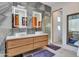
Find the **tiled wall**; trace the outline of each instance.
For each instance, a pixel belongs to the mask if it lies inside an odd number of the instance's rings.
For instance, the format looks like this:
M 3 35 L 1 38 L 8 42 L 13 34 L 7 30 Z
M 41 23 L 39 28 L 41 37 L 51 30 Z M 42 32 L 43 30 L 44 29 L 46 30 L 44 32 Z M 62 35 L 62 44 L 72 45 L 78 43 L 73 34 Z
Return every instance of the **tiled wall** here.
M 31 27 L 26 29 L 27 30 L 27 34 L 32 33 L 34 33 L 34 30 L 30 28 L 32 28 L 32 19 L 33 11 L 40 12 L 42 15 L 42 31 L 45 32 L 45 28 L 46 28 L 46 32 L 50 34 L 50 27 L 48 27 L 48 23 L 49 25 L 51 20 L 51 14 L 50 16 L 51 12 L 51 7 L 50 7 L 39 2 L 13 2 L 13 6 L 21 5 L 21 6 L 25 7 L 25 8 L 27 11 L 28 23 L 28 27 Z M 46 27 L 43 26 L 45 26 L 44 23 L 45 19 L 44 21 L 45 17 L 46 15 Z M 21 28 L 16 31 L 19 32 L 20 32 Z M 14 28 L 13 31 L 15 31 Z M 11 28 L 11 30 L 12 30 L 12 29 Z
M 18 2 L 19 3 L 15 2 L 14 1 L 13 6 L 15 6 L 20 5 L 25 7 L 27 11 L 28 21 L 29 19 L 28 26 L 29 27 L 31 27 L 32 21 L 32 15 L 33 11 L 36 11 L 42 13 L 42 29 L 44 32 L 44 18 L 46 15 L 48 19 L 46 20 L 50 20 L 51 7 L 50 7 L 39 2 L 20 2 L 22 3 Z
M 12 25 L 11 20 L 11 11 L 12 3 L 8 2 L 0 2 L 0 57 L 3 56 L 5 56 L 5 41 L 6 35 L 8 31 L 8 29 L 12 28 L 11 27 L 11 23 Z
M 46 15 L 48 19 L 47 20 L 50 20 L 51 7 L 50 7 L 39 2 L 12 2 L 14 3 L 8 2 L 2 2 L 4 3 L 0 3 L 1 4 L 2 4 L 0 7 L 0 18 L 2 17 L 2 19 L 0 19 L 0 23 L 0 28 L 3 28 L 12 29 L 12 15 L 11 17 L 12 11 L 12 6 L 15 6 L 20 5 L 25 7 L 27 11 L 27 15 L 29 20 L 28 26 L 31 26 L 32 15 L 32 11 L 36 11 L 42 13 L 42 29 L 44 32 L 44 18 Z M 49 22 L 50 22 L 51 21 L 49 21 Z

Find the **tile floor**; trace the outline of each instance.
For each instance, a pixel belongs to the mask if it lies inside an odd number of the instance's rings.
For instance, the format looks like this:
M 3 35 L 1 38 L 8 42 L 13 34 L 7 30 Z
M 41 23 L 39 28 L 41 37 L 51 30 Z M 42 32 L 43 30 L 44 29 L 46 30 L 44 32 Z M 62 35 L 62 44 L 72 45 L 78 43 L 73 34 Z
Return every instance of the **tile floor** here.
M 55 56 L 52 57 L 77 57 L 77 53 L 63 48 L 60 48 L 60 49 L 56 51 L 51 49 L 47 47 L 44 47 L 44 49 L 46 49 L 56 54 L 55 55 Z
M 53 57 L 77 57 L 76 53 L 72 51 L 70 51 L 62 48 L 60 49 L 57 51 L 56 50 L 56 55 Z
M 56 55 L 52 56 L 53 57 L 77 57 L 77 53 L 73 51 L 63 48 L 60 48 L 60 49 L 56 51 L 49 48 L 45 46 L 45 47 L 42 48 L 48 50 Z

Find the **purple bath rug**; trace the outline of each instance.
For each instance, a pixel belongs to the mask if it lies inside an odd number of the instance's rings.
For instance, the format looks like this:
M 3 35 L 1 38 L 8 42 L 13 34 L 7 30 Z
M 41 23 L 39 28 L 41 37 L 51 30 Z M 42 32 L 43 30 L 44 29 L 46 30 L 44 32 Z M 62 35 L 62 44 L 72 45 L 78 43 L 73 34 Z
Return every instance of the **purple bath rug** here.
M 42 50 L 36 51 L 31 54 L 32 55 L 26 56 L 29 57 L 53 57 L 55 54 L 47 50 L 43 49 Z
M 55 54 L 47 50 L 39 50 L 41 51 L 38 51 L 32 54 L 34 55 L 31 57 L 53 57 Z
M 61 48 L 61 47 L 51 44 L 50 44 L 46 46 L 50 48 L 52 48 L 50 49 L 57 50 Z

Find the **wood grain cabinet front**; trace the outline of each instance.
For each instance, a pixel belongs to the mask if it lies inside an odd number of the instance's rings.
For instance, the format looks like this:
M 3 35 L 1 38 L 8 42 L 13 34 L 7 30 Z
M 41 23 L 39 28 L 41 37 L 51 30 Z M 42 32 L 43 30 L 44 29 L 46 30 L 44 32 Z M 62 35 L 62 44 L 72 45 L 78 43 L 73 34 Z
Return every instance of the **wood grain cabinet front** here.
M 26 45 L 18 47 L 12 49 L 8 49 L 7 52 L 7 56 L 14 56 L 24 53 L 28 51 L 33 50 L 33 44 L 28 44 L 30 45 Z
M 39 36 L 34 38 L 34 42 L 38 42 L 48 40 L 48 35 L 43 35 L 45 36 Z
M 48 41 L 46 40 L 47 41 L 38 42 L 34 43 L 34 49 L 35 49 L 48 45 Z
M 24 45 L 33 43 L 33 38 L 24 38 L 20 39 L 16 39 L 10 40 L 6 42 L 7 49 L 12 48 L 18 47 L 19 46 L 23 46 Z
M 48 35 L 44 35 L 46 36 L 39 36 L 34 38 L 34 49 L 39 48 L 48 44 Z
M 33 50 L 44 46 L 48 44 L 48 35 L 42 35 L 44 36 L 39 36 L 26 38 L 15 39 L 9 40 L 6 41 L 6 55 L 9 56 L 15 56 L 19 54 L 20 54 Z

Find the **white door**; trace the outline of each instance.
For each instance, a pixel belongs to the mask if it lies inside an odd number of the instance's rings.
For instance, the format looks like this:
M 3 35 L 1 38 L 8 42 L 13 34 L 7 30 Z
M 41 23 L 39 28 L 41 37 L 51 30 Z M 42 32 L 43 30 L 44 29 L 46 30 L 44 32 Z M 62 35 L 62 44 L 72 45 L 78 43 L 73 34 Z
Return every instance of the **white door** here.
M 53 12 L 53 42 L 61 43 L 62 45 L 62 11 L 58 10 L 60 11 L 57 11 Z

